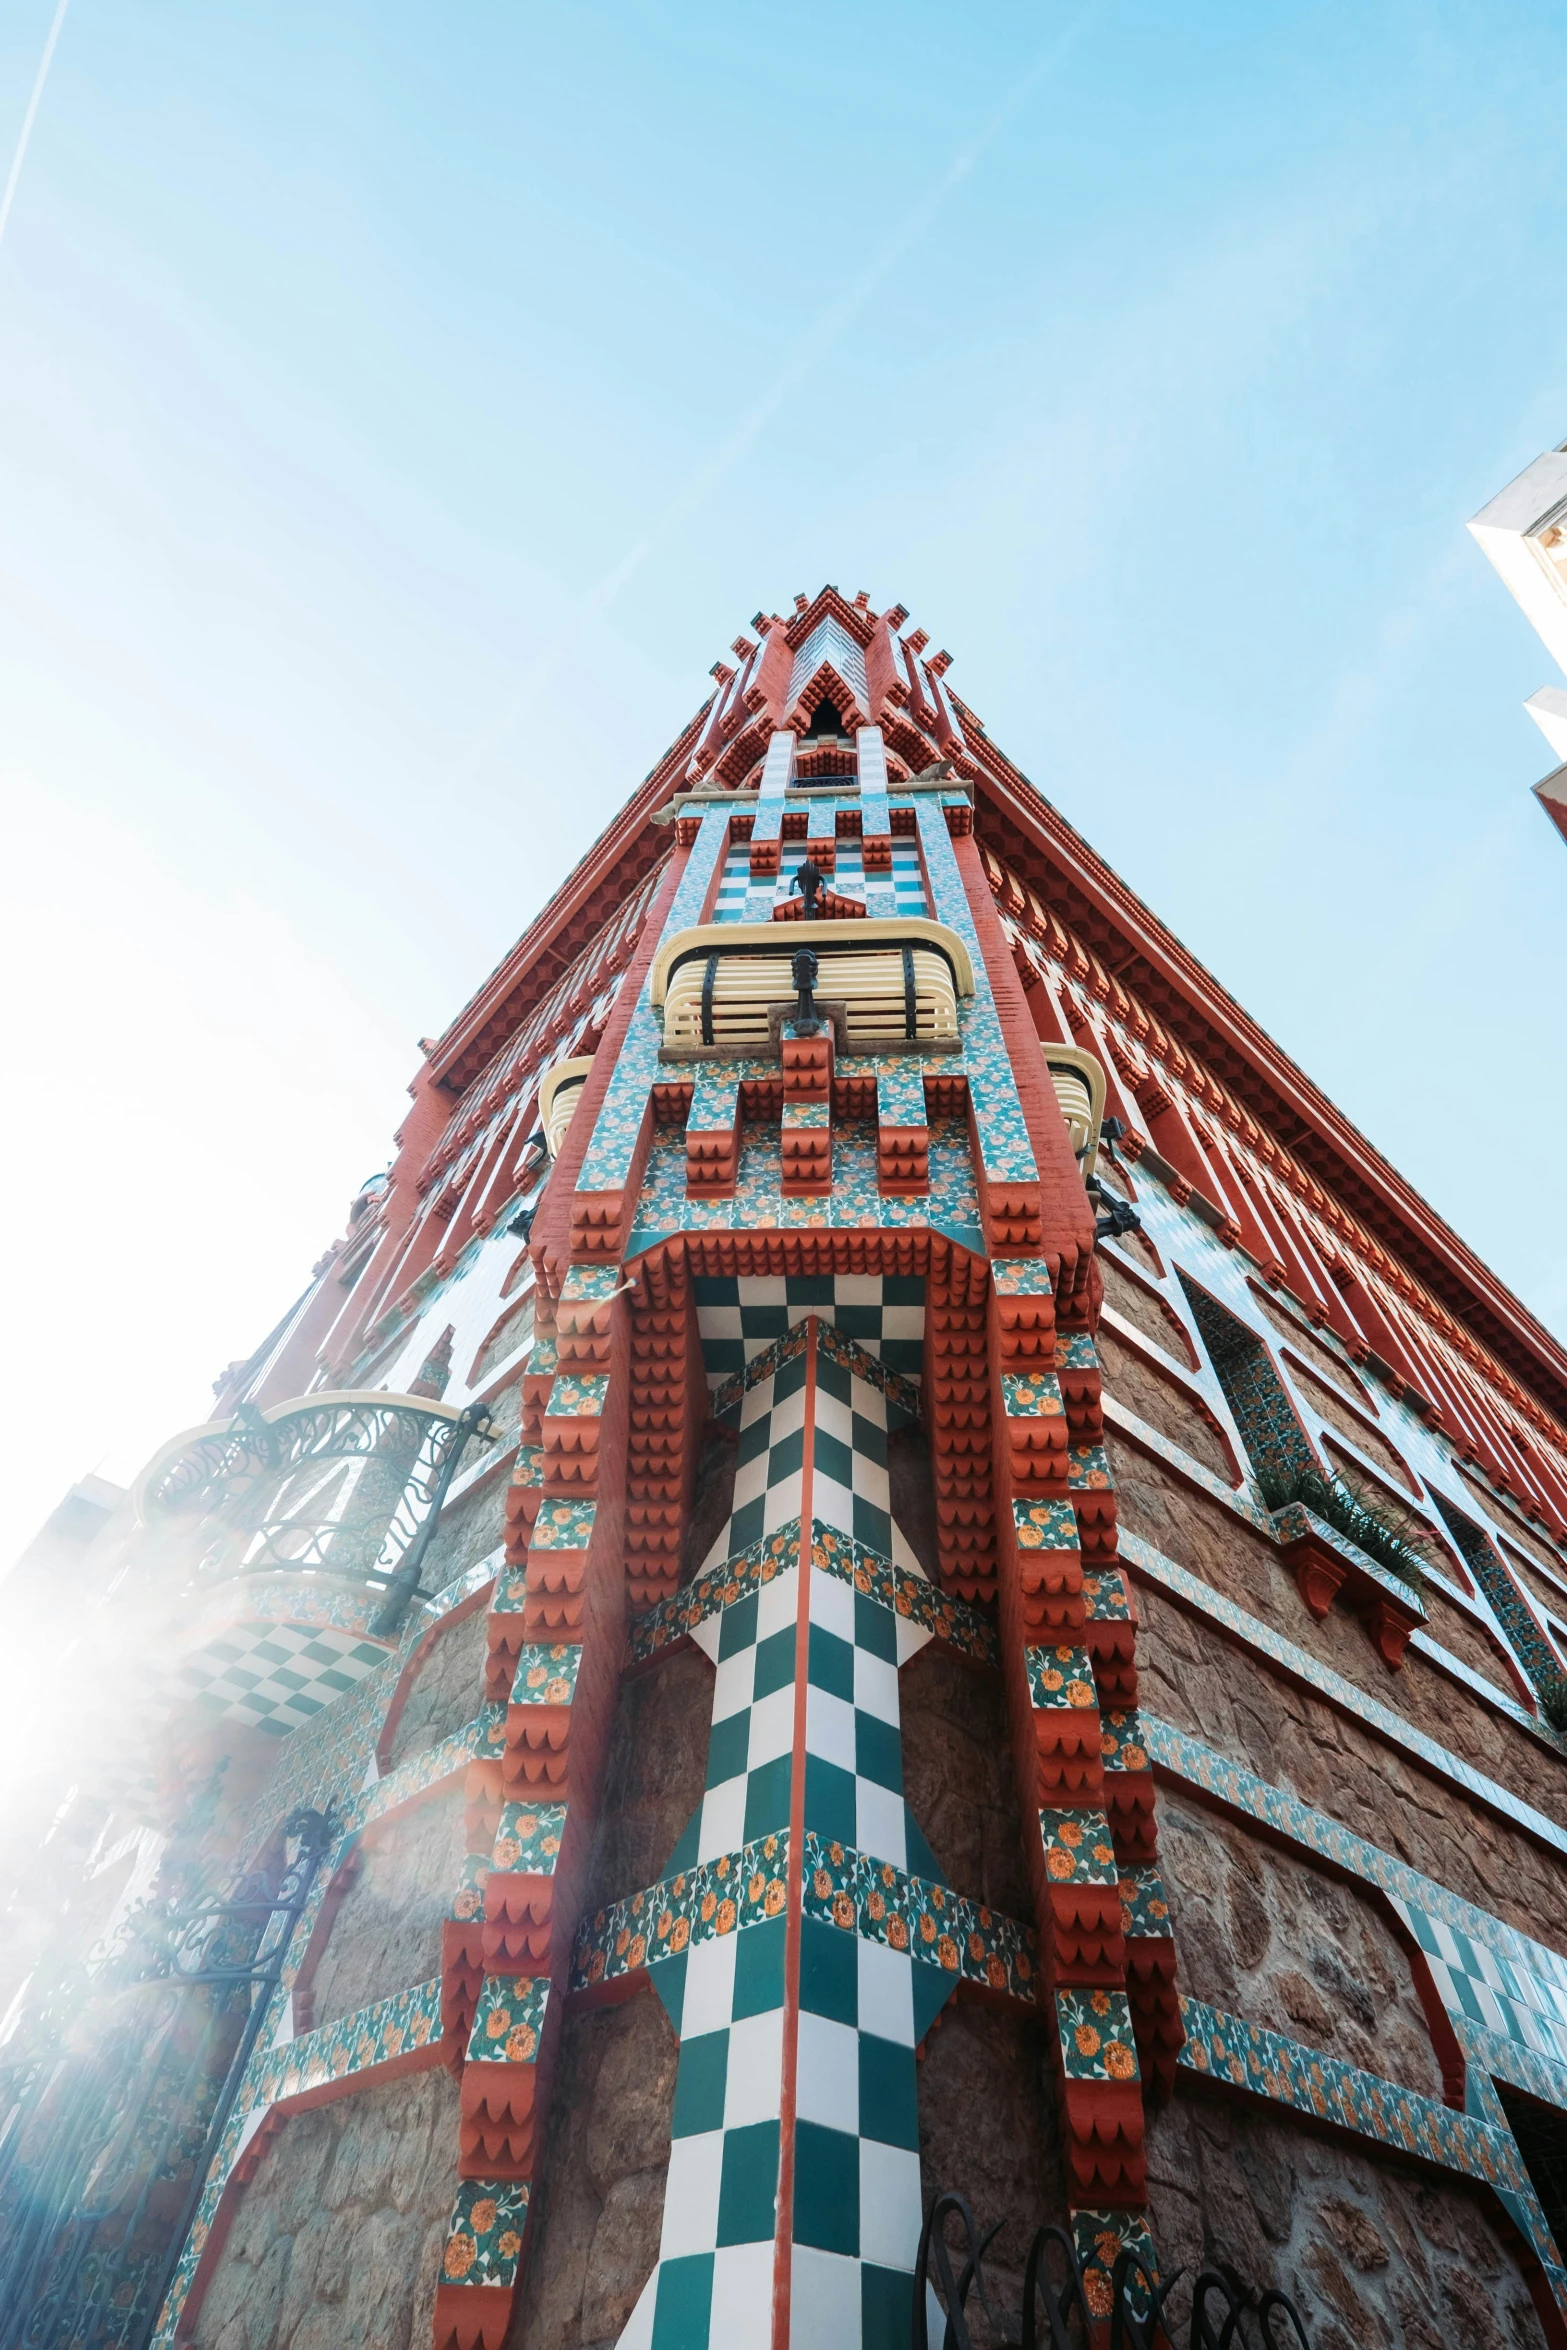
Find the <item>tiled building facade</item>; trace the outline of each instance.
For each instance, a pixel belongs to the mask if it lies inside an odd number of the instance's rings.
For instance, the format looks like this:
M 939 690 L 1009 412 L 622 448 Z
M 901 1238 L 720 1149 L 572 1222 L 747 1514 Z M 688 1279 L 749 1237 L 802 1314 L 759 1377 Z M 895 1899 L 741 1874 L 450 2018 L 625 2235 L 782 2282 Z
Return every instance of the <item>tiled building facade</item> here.
M 923 2214 L 953 2190 L 996 2235 L 984 2275 L 1002 2340 L 1037 2225 L 1067 2232 L 1098 2341 L 1131 2253 L 1183 2332 L 1195 2272 L 1290 2295 L 1314 2346 L 1567 2343 L 1567 2278 L 1554 2241 L 1567 2179 L 1567 1379 L 1564 1353 L 991 744 L 907 615 L 827 590 L 740 638 L 699 715 L 423 1063 L 392 1161 L 277 1332 L 224 1382 L 213 1427 L 172 1441 L 96 1545 L 99 1620 L 139 1697 L 54 1944 L 95 1957 L 70 1994 L 25 1991 L 10 2023 L 0 2214 L 28 2220 L 1 2278 L 81 2343 L 270 2350 L 317 2344 L 889 2350 L 912 2339 Z M 93 2222 L 93 2129 L 73 2107 L 70 2006 L 131 2051 L 113 2094 L 139 2232 Z M 193 1931 L 194 1988 L 136 1906 L 250 1873 L 237 1917 Z

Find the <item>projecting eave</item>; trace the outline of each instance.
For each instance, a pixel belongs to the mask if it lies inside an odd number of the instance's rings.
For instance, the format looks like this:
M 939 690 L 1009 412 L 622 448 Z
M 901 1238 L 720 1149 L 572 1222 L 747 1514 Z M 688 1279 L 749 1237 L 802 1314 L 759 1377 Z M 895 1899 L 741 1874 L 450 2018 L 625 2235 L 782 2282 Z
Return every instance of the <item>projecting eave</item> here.
M 1201 1057 L 1255 1117 L 1556 1416 L 1567 1419 L 1567 1352 L 1100 857 L 1073 827 L 990 742 L 973 713 L 953 697 L 980 780 L 978 829 L 1049 901 L 1095 955 Z

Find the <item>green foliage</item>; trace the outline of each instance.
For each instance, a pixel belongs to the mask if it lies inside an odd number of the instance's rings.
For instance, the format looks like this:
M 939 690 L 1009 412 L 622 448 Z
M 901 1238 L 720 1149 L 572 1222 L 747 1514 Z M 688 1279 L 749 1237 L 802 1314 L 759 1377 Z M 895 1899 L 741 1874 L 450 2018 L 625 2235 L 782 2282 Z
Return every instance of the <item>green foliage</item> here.
M 1553 1669 L 1541 1675 L 1537 1688 L 1540 1710 L 1546 1720 L 1554 1730 L 1567 1734 L 1567 1674 L 1559 1669 Z
M 1271 1512 L 1295 1502 L 1303 1505 L 1417 1593 L 1423 1588 L 1425 1573 L 1418 1523 L 1406 1514 L 1391 1515 L 1384 1505 L 1340 1476 L 1329 1477 L 1313 1466 L 1300 1466 L 1284 1471 L 1258 1470 L 1257 1482 Z

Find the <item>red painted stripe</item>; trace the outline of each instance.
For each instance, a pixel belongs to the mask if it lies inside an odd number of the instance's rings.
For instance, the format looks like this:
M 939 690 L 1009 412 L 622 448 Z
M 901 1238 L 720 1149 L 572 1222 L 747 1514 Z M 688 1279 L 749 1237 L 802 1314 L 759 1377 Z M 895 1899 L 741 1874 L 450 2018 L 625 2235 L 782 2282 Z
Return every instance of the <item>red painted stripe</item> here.
M 799 1562 L 790 1815 L 790 1862 L 787 1900 L 782 2073 L 780 2091 L 780 2155 L 773 2295 L 772 2350 L 789 2350 L 792 2276 L 792 2229 L 795 2158 L 805 1804 L 805 1754 L 816 1363 L 817 1316 L 806 1321 L 803 1460 L 801 1477 Z

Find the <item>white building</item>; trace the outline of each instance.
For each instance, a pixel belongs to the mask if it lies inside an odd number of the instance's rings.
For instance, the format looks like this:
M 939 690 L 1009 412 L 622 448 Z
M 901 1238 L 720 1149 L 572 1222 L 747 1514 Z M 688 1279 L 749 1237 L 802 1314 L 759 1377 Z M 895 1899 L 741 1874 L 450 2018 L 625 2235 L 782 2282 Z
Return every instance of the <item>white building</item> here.
M 1566 444 L 1537 458 L 1472 520 L 1468 526 L 1562 671 L 1567 674 L 1567 448 Z M 1540 688 L 1525 704 L 1547 738 L 1558 764 L 1534 789 L 1544 811 L 1567 838 L 1567 687 L 1554 684 Z

